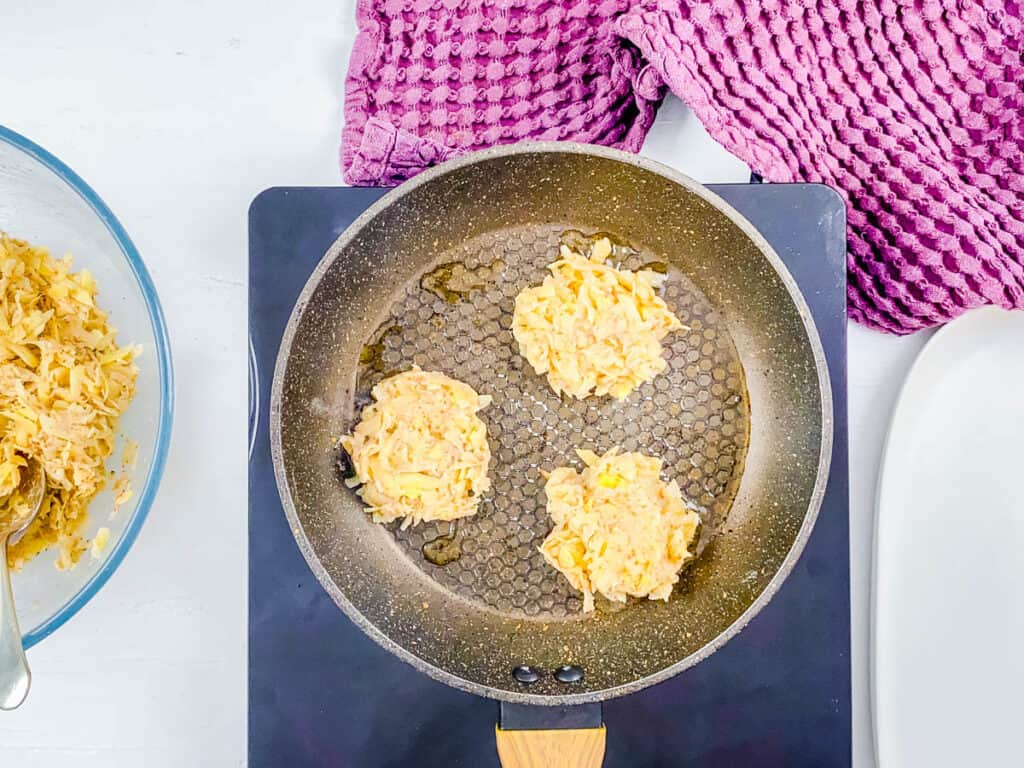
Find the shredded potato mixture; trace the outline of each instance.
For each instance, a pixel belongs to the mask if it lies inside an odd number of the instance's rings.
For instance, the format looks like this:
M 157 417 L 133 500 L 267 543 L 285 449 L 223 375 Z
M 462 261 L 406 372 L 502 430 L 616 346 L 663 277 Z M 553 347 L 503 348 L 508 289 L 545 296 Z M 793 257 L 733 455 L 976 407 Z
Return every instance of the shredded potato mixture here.
M 661 460 L 638 453 L 619 453 L 615 448 L 601 457 L 588 450 L 576 451 L 587 467 L 580 474 L 570 467 L 561 467 L 549 474 L 546 484 L 547 509 L 554 523 L 553 529 L 540 547 L 545 559 L 583 593 L 583 611 L 594 610 L 594 594 L 599 592 L 611 600 L 625 603 L 627 596 L 668 600 L 681 568 L 692 555 L 689 549 L 701 522 L 698 514 L 685 506 L 678 484 L 674 480 L 667 483 L 660 479 Z
M 368 505 L 375 521 L 386 522 L 403 519 L 402 529 L 424 521 L 449 521 L 475 514 L 480 497 L 490 486 L 487 472 L 491 456 L 484 422 L 475 414 L 490 404 L 492 398 L 478 395 L 470 386 L 439 373 L 414 368 L 378 383 L 371 392 L 376 402 L 366 406 L 352 435 L 343 437 L 340 442 L 351 458 L 356 476 L 349 484 L 361 486 L 357 492 Z
M 23 538 L 9 549 L 9 564 L 16 569 L 53 543 L 59 547 L 57 568 L 70 569 L 87 547 L 79 532 L 86 519 L 88 505 L 108 480 L 104 462 L 114 449 L 117 421 L 134 396 L 137 369 L 134 362 L 139 350 L 136 346 L 118 347 L 115 330 L 95 302 L 97 287 L 88 270 L 73 272 L 70 256 L 55 261 L 46 251 L 0 233 L 0 498 L 7 498 L 18 487 L 25 455 L 41 461 L 48 485 L 39 514 Z M 125 485 L 119 492 L 116 503 L 123 503 L 132 493 Z
M 513 332 L 522 353 L 539 375 L 546 375 L 554 391 L 582 399 L 592 393 L 600 396 L 609 394 L 618 399 L 624 399 L 640 384 L 653 378 L 666 367 L 660 342 L 669 332 L 685 328 L 656 292 L 665 277 L 652 271 L 635 272 L 615 268 L 604 263 L 611 252 L 611 243 L 606 237 L 595 241 L 588 258 L 562 244 L 559 259 L 549 266 L 551 273 L 541 285 L 523 290 L 516 298 L 513 320 Z

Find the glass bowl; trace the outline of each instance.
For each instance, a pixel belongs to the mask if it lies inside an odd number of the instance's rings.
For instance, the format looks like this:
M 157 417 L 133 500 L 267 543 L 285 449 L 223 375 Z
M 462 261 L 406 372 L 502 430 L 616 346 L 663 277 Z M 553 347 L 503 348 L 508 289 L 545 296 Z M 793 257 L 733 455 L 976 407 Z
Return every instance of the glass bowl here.
M 90 540 L 101 526 L 110 529 L 110 539 L 98 559 L 85 551 L 76 568 L 62 573 L 55 568 L 56 551 L 46 550 L 12 577 L 24 646 L 31 647 L 63 624 L 97 593 L 121 562 L 137 536 L 156 495 L 169 447 L 173 408 L 173 377 L 167 330 L 155 289 L 137 250 L 112 212 L 82 179 L 53 155 L 19 134 L 0 126 L 0 231 L 48 249 L 56 257 L 71 253 L 75 270 L 86 268 L 93 273 L 99 289 L 98 303 L 108 314 L 120 344 L 134 343 L 142 345 L 136 396 L 121 420 L 118 433 L 139 443 L 137 463 L 130 475 L 134 495 L 112 518 L 113 500 L 109 487 L 92 502 L 83 534 Z M 108 461 L 108 469 L 119 470 L 123 437 Z

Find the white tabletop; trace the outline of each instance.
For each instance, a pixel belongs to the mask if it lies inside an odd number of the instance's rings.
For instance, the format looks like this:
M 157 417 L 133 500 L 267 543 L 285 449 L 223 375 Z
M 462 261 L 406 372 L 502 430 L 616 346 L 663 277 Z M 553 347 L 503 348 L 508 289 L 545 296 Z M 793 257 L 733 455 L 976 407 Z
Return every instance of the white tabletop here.
M 42 144 L 81 174 L 116 212 L 147 261 L 166 311 L 177 375 L 177 409 L 171 457 L 156 504 L 131 554 L 99 595 L 74 619 L 29 653 L 35 680 L 29 700 L 19 711 L 0 714 L 0 765 L 100 767 L 242 766 L 246 761 L 246 215 L 248 204 L 261 189 L 274 185 L 337 185 L 342 82 L 354 33 L 352 0 L 256 3 L 239 0 L 153 2 L 4 0 L 0 65 L 0 122 Z M 849 374 L 853 604 L 854 765 L 873 766 L 867 688 L 868 583 L 874 494 L 879 452 L 898 387 L 925 334 L 899 340 L 850 325 Z M 711 141 L 683 105 L 670 100 L 659 116 L 643 152 L 703 181 L 746 181 L 746 169 Z

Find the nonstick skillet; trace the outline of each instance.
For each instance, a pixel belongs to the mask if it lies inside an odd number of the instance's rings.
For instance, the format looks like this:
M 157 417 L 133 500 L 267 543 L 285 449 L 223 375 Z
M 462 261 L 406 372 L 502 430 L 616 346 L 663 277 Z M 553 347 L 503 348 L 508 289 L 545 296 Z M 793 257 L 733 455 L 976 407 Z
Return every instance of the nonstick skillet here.
M 313 572 L 340 608 L 377 643 L 444 683 L 503 702 L 498 750 L 505 766 L 600 765 L 605 735 L 598 706 L 583 707 L 663 681 L 706 658 L 742 629 L 782 585 L 811 532 L 826 482 L 832 440 L 831 393 L 818 333 L 795 283 L 767 242 L 738 213 L 700 184 L 646 159 L 603 148 L 563 143 L 512 145 L 465 156 L 421 174 L 383 197 L 338 238 L 311 276 L 294 309 L 281 344 L 272 390 L 270 438 L 278 486 L 291 529 Z M 539 471 L 572 462 L 576 446 L 603 451 L 615 446 L 659 456 L 703 521 L 697 557 L 668 601 L 599 602 L 596 613 L 582 615 L 579 597 L 536 549 L 550 528 Z M 667 370 L 624 400 L 558 398 L 519 355 L 509 327 L 515 294 L 541 281 L 562 240 L 610 234 L 624 266 L 665 271 L 664 299 L 690 329 L 665 339 Z M 495 400 L 484 412 L 492 453 L 492 488 L 475 516 L 457 526 L 426 524 L 404 531 L 371 523 L 359 498 L 342 482 L 348 469 L 337 439 L 351 429 L 375 382 L 415 364 L 459 378 Z

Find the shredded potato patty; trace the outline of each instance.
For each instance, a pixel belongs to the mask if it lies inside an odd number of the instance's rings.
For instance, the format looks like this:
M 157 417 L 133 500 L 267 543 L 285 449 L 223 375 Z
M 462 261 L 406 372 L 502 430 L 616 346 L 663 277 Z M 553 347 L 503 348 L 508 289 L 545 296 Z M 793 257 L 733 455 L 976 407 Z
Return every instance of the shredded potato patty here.
M 365 408 L 353 434 L 342 438 L 340 443 L 351 458 L 356 477 L 349 481 L 351 485 L 362 485 L 357 492 L 369 506 L 374 520 L 384 523 L 402 519 L 402 529 L 424 521 L 449 521 L 475 514 L 481 494 L 489 490 L 488 468 L 491 456 L 484 422 L 475 414 L 490 404 L 492 398 L 478 395 L 470 386 L 436 372 L 427 372 L 415 367 L 378 383 L 371 392 L 376 401 Z
M 550 473 L 545 486 L 547 505 L 554 527 L 540 548 L 545 559 L 583 593 L 583 611 L 594 610 L 594 593 L 600 593 L 611 600 L 625 603 L 627 596 L 668 600 L 681 568 L 692 555 L 689 548 L 696 535 L 700 522 L 699 514 L 685 507 L 677 481 L 664 482 L 660 478 L 661 460 L 638 453 L 619 453 L 615 448 L 601 457 L 588 450 L 576 450 L 586 466 L 581 474 L 571 467 L 561 467 Z
M 73 566 L 87 546 L 79 532 L 87 517 L 87 506 L 106 483 L 105 459 L 113 452 L 118 421 L 134 395 L 137 369 L 134 363 L 139 347 L 116 345 L 116 331 L 96 304 L 97 286 L 88 270 L 73 271 L 70 256 L 55 261 L 47 251 L 0 233 L 0 498 L 8 498 L 18 487 L 27 455 L 39 460 L 45 472 L 47 488 L 39 514 L 23 538 L 9 549 L 9 564 L 16 569 L 53 543 L 60 547 L 56 566 L 63 570 Z M 114 504 L 124 503 L 131 494 L 125 483 Z
M 523 355 L 539 375 L 545 375 L 554 391 L 582 399 L 592 393 L 624 399 L 640 384 L 653 378 L 666 368 L 660 341 L 669 333 L 685 327 L 656 293 L 665 278 L 653 271 L 634 272 L 615 268 L 604 263 L 611 253 L 611 243 L 606 237 L 593 243 L 588 257 L 562 245 L 559 259 L 549 266 L 550 273 L 541 285 L 523 290 L 516 298 L 513 320 L 513 333 Z

